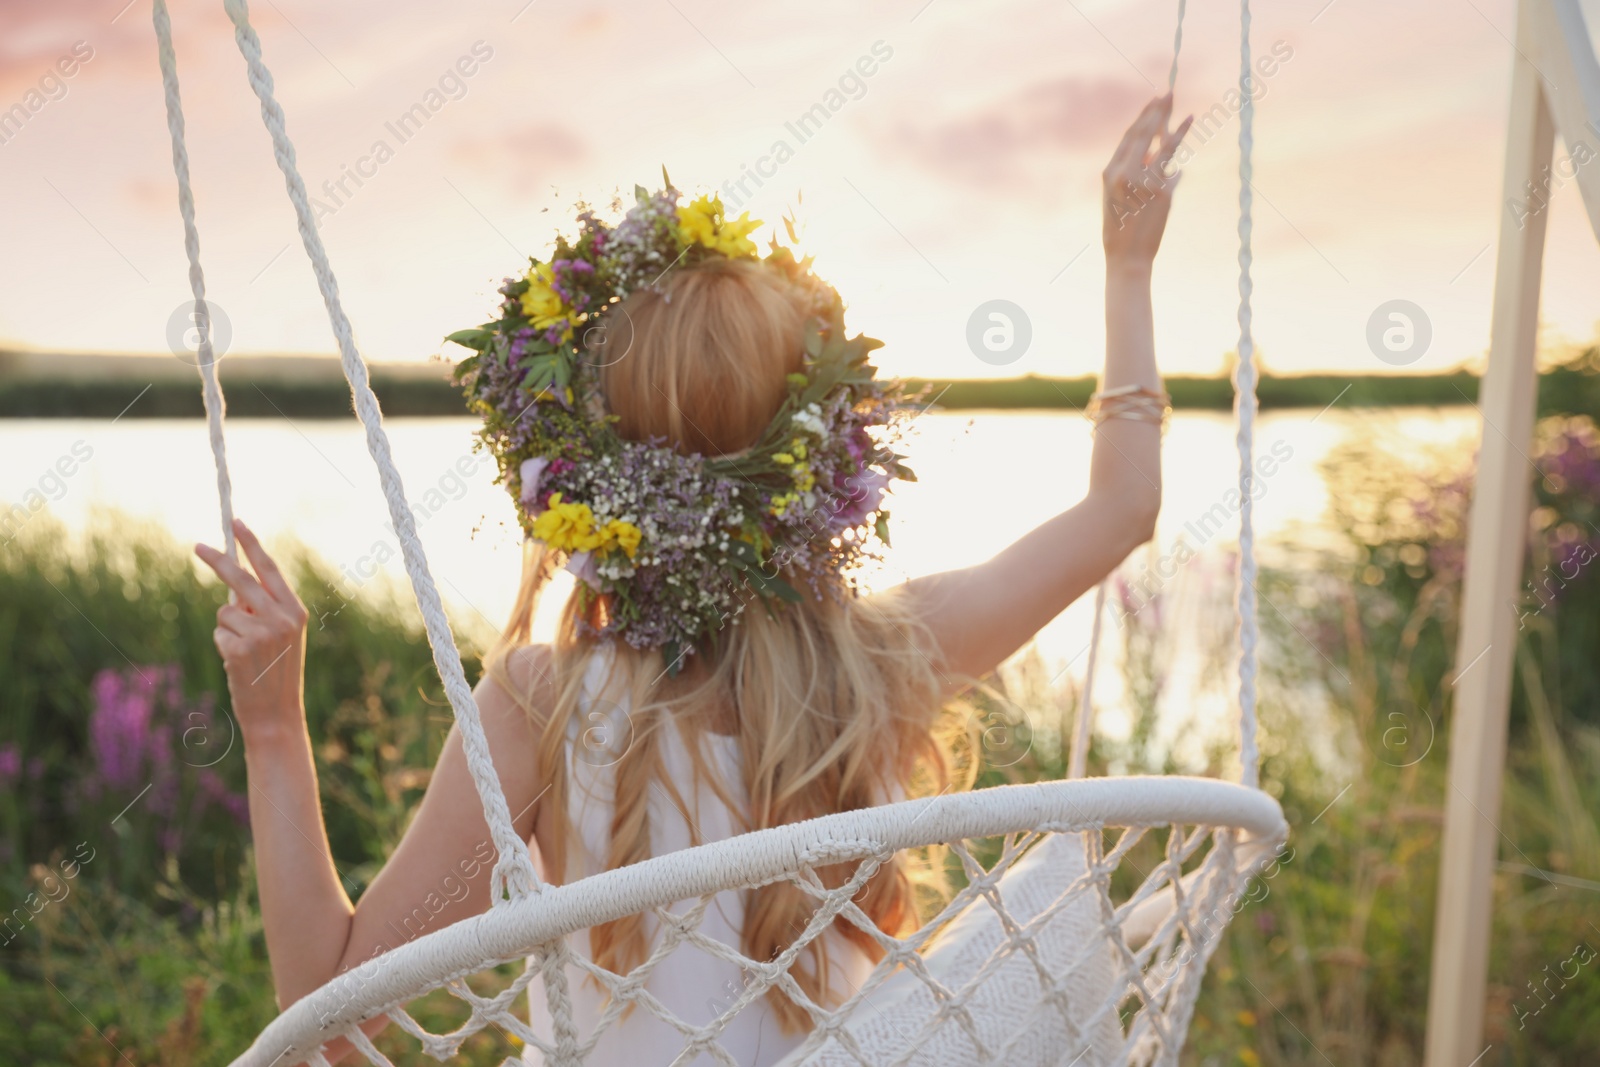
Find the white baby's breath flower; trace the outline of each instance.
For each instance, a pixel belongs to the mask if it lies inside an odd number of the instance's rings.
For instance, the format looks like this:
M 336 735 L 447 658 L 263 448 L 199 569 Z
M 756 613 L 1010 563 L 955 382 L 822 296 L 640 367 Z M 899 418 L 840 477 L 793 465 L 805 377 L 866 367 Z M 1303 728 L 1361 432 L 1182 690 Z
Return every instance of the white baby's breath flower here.
M 811 404 L 795 413 L 792 417 L 792 424 L 810 433 L 820 436 L 823 432 L 824 427 L 819 415 L 819 410 L 815 404 Z

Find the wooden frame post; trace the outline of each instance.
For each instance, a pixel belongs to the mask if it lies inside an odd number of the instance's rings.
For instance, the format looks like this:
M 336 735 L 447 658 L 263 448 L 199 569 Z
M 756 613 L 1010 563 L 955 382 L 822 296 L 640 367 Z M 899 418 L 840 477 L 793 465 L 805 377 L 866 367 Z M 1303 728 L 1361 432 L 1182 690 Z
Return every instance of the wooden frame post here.
M 1600 145 L 1600 71 L 1576 0 L 1520 0 L 1518 17 L 1489 357 L 1479 396 L 1483 427 L 1471 512 L 1449 745 L 1449 778 L 1437 896 L 1425 1067 L 1470 1067 L 1487 1051 L 1483 1032 L 1495 863 L 1502 838 L 1499 819 L 1518 616 L 1517 603 L 1527 543 L 1530 485 L 1536 474 L 1529 461 L 1537 393 L 1535 349 L 1556 124 L 1559 119 L 1571 161 L 1580 140 L 1592 149 Z M 1591 161 L 1575 174 L 1593 226 L 1600 238 L 1600 161 Z

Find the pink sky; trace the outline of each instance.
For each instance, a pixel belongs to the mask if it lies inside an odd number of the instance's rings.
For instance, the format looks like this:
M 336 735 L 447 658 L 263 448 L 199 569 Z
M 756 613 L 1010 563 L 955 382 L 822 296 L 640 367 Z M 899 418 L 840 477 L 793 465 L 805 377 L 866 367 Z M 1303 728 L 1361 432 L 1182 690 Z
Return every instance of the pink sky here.
M 321 225 L 362 350 L 371 359 L 423 359 L 442 350 L 441 335 L 487 318 L 498 282 L 544 249 L 576 199 L 657 182 L 663 163 L 682 189 L 716 189 L 785 141 L 794 152 L 748 200 L 753 214 L 774 222 L 802 193 L 806 245 L 852 305 L 852 325 L 890 342 L 884 358 L 894 372 L 960 376 L 1093 373 L 1102 347 L 1097 176 L 1125 123 L 1167 77 L 1173 0 L 906 0 L 753 5 L 717 0 L 499 0 L 472 2 L 258 0 L 252 11 L 308 184 L 330 210 Z M 1431 371 L 1478 358 L 1486 345 L 1510 66 L 1513 0 L 1285 0 L 1256 4 L 1255 49 L 1285 54 L 1257 111 L 1256 338 L 1269 368 L 1384 371 L 1365 344 L 1367 318 L 1385 300 L 1409 298 L 1429 313 L 1435 340 L 1414 369 Z M 167 320 L 189 294 L 148 0 L 10 0 L 0 11 L 0 110 L 42 87 L 51 98 L 0 144 L 0 344 L 57 350 L 166 351 Z M 220 0 L 172 3 L 209 293 L 231 321 L 233 352 L 331 352 L 329 329 Z M 1170 372 L 1214 372 L 1235 343 L 1236 120 L 1230 118 L 1190 159 L 1155 279 L 1159 357 Z M 1600 253 L 1570 184 L 1552 205 L 1544 309 L 1551 340 L 1592 339 L 1600 312 Z M 1179 111 L 1204 111 L 1220 101 L 1237 75 L 1237 4 L 1191 2 L 1178 93 Z M 1032 348 L 1004 368 L 978 361 L 965 344 L 968 315 L 991 297 L 1015 301 L 1033 320 Z M 838 111 L 803 144 L 788 125 L 831 93 Z M 416 104 L 436 105 L 425 125 L 403 142 L 388 125 Z M 60 83 L 50 75 L 80 40 L 93 54 Z M 335 198 L 322 188 L 349 167 L 371 175 Z

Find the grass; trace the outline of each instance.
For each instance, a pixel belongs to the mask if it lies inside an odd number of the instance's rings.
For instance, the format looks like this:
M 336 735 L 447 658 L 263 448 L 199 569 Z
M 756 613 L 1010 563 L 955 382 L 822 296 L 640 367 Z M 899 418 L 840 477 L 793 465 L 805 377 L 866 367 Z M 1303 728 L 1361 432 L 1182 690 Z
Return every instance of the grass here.
M 1348 550 L 1303 558 L 1260 577 L 1267 636 L 1262 655 L 1262 779 L 1290 820 L 1292 850 L 1239 911 L 1213 961 L 1183 1061 L 1193 1067 L 1421 1063 L 1450 715 L 1446 679 L 1453 656 L 1459 582 L 1450 550 L 1461 524 L 1458 470 L 1403 470 L 1381 441 L 1342 454 L 1329 473 Z M 11 1061 L 45 1065 L 225 1064 L 275 1012 L 247 845 L 238 828 L 214 810 L 174 842 L 136 786 L 96 791 L 96 678 L 154 664 L 176 665 L 184 690 L 165 713 L 177 714 L 227 690 L 209 636 L 221 593 L 163 531 L 111 517 L 75 538 L 38 516 L 0 554 L 0 705 L 0 754 L 14 746 L 21 759 L 0 765 L 0 894 L 26 917 L 0 948 L 0 1043 Z M 1600 567 L 1572 578 L 1521 630 L 1501 828 L 1505 843 L 1495 877 L 1488 1053 L 1481 1065 L 1600 1062 L 1600 942 L 1594 886 L 1600 882 L 1600 709 L 1595 706 L 1591 636 L 1600 629 Z M 357 895 L 397 842 L 450 722 L 412 607 L 379 597 L 338 598 L 333 576 L 315 560 L 291 553 L 297 586 L 313 611 L 307 699 L 336 865 Z M 1134 726 L 1125 738 L 1096 735 L 1089 773 L 1233 773 L 1230 744 L 1175 750 L 1156 727 L 1172 652 L 1156 611 L 1136 610 L 1119 629 Z M 1024 657 L 1005 673 L 1005 697 L 984 714 L 1030 709 L 1032 728 L 1004 730 L 980 784 L 1062 775 L 1062 729 L 1075 712 L 1075 693 L 1050 685 L 1042 662 Z M 1580 466 L 1545 462 L 1582 435 L 1566 423 L 1542 431 L 1541 469 L 1561 474 L 1560 492 L 1541 486 L 1529 582 L 1553 566 L 1548 553 L 1600 500 Z M 481 1034 L 464 1062 L 495 1065 L 516 1050 L 501 1034 Z M 208 767 L 235 793 L 244 787 L 241 755 L 234 746 Z M 1217 626 L 1203 654 L 1225 676 L 1229 633 Z M 225 696 L 204 740 L 222 749 L 228 739 Z M 452 1008 L 436 999 L 417 1010 L 441 1021 Z

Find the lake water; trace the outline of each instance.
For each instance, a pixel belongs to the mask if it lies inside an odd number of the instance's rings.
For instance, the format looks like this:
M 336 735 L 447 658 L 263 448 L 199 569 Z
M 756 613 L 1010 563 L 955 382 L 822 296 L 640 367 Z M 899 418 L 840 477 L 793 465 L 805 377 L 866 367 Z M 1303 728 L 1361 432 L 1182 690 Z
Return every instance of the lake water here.
M 891 502 L 893 551 L 876 584 L 980 562 L 1081 497 L 1087 485 L 1091 438 L 1087 422 L 1074 413 L 927 413 L 916 420 L 910 459 L 920 481 L 900 487 Z M 70 528 L 81 529 L 98 509 L 109 507 L 161 525 L 180 541 L 221 544 L 214 475 L 203 421 L 0 420 L 0 501 L 18 501 L 32 488 L 51 498 L 47 509 Z M 374 470 L 356 422 L 230 419 L 226 433 L 236 511 L 268 541 L 291 536 L 321 555 L 359 589 L 406 582 Z M 460 627 L 482 637 L 504 623 L 517 587 L 521 551 L 510 499 L 493 481 L 493 463 L 472 448 L 475 419 L 394 419 L 386 425 L 436 580 Z M 1164 626 L 1182 632 L 1228 626 L 1226 556 L 1235 548 L 1236 520 L 1220 530 L 1202 520 L 1237 482 L 1232 419 L 1225 413 L 1178 413 L 1172 420 L 1164 448 L 1164 503 L 1156 549 L 1142 550 L 1124 566 L 1137 573 L 1182 538 L 1199 553 L 1164 586 Z M 1385 435 L 1400 444 L 1476 446 L 1477 413 L 1465 407 L 1445 410 L 1392 409 L 1267 412 L 1258 419 L 1256 452 L 1282 458 L 1254 512 L 1263 554 L 1278 546 L 1328 542 L 1326 486 L 1317 466 L 1351 435 Z M 1038 635 L 1035 646 L 1050 676 L 1082 676 L 1094 598 L 1087 595 Z M 1226 714 L 1228 685 L 1222 679 L 1174 678 L 1168 688 L 1205 719 Z M 1112 658 L 1102 693 L 1108 715 L 1115 716 L 1118 692 Z M 545 599 L 540 628 L 547 632 L 562 598 L 560 586 Z M 1120 644 L 1108 612 L 1107 645 Z M 64 456 L 71 475 L 51 474 Z

